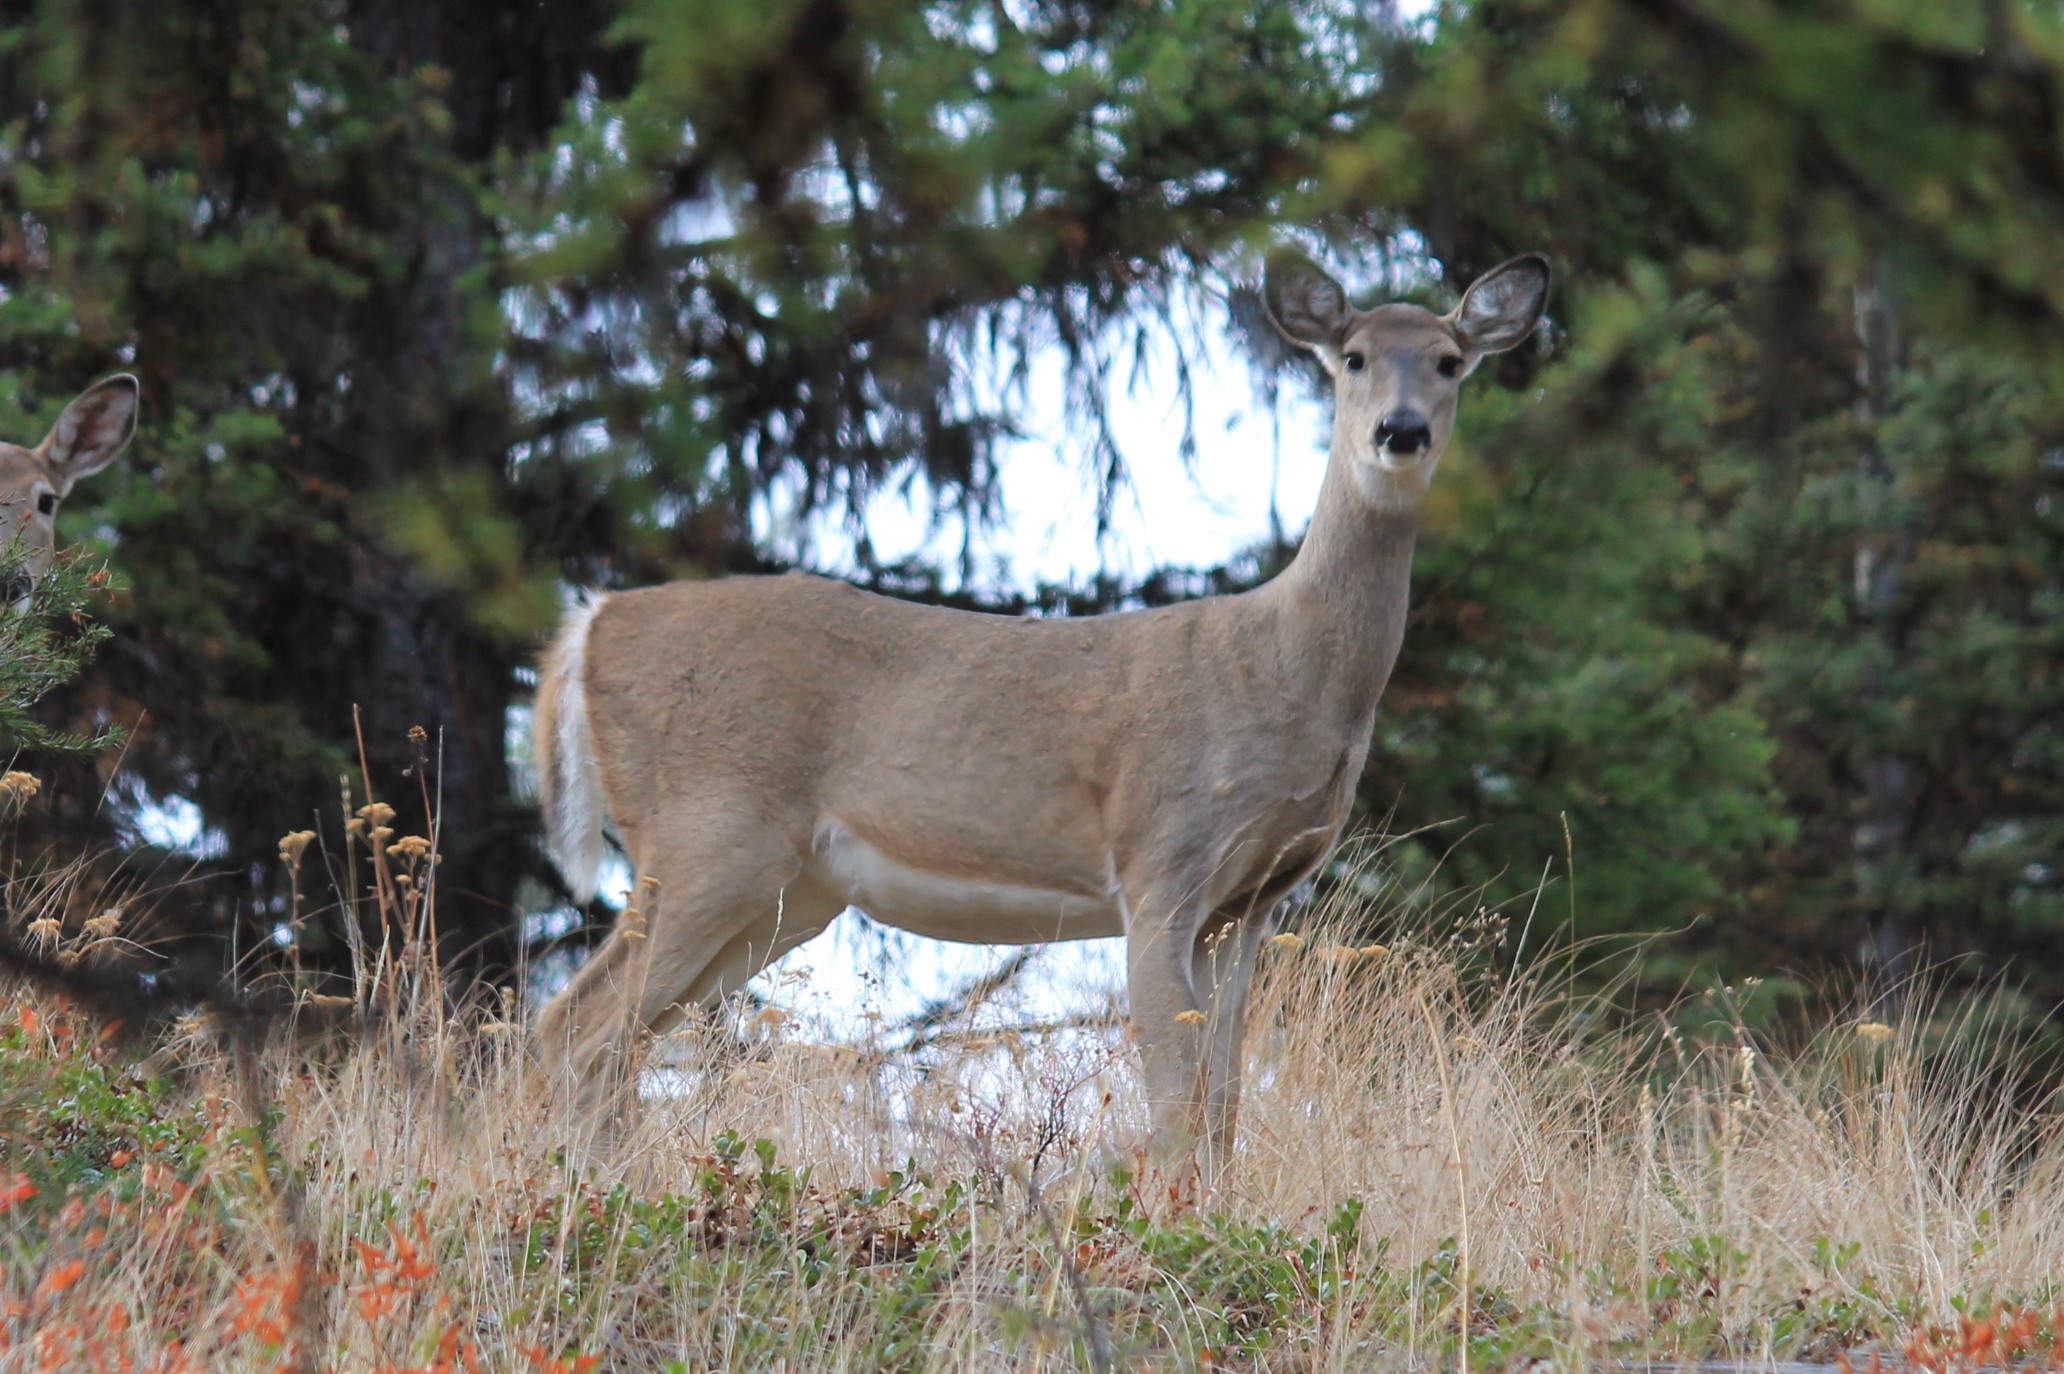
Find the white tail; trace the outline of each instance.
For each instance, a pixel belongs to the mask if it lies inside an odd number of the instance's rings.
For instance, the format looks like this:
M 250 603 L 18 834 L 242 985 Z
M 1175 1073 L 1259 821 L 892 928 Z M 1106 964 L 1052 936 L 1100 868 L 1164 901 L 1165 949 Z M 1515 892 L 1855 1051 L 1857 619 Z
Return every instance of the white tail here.
M 552 850 L 576 900 L 586 902 L 594 897 L 602 855 L 606 805 L 586 701 L 585 674 L 587 644 L 592 622 L 605 597 L 593 593 L 569 607 L 540 675 L 534 723 L 534 744 L 540 801 Z
M 628 591 L 573 613 L 547 664 L 538 719 L 549 825 L 570 880 L 591 889 L 604 807 L 639 876 L 638 905 L 539 1018 L 540 1047 L 572 1092 L 592 1100 L 633 1059 L 637 1037 L 716 1003 L 851 905 L 888 924 L 943 939 L 1020 943 L 1124 935 L 1132 1018 L 1150 1105 L 1161 1137 L 1225 1152 L 1234 1137 L 1247 976 L 1274 906 L 1323 862 L 1349 816 L 1381 693 L 1404 633 L 1417 510 L 1454 427 L 1459 385 L 1482 358 L 1525 341 L 1542 315 L 1550 278 L 1545 258 L 1525 256 L 1484 275 L 1448 316 L 1405 303 L 1355 310 L 1341 285 L 1293 252 L 1269 259 L 1263 300 L 1284 335 L 1315 352 L 1335 378 L 1334 446 L 1317 509 L 1296 560 L 1272 582 L 1245 593 L 1111 616 L 1032 621 L 913 605 L 811 577 L 729 578 Z

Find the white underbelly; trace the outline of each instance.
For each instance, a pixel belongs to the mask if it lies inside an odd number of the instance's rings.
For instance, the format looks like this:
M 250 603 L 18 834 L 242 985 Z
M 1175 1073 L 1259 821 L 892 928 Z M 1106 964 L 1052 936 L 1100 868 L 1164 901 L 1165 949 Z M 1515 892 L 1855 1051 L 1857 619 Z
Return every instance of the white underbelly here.
M 1077 893 L 943 875 L 903 865 L 889 858 L 836 822 L 819 828 L 812 859 L 813 877 L 844 896 L 846 901 L 882 923 L 933 938 L 970 943 L 1037 943 L 1123 935 L 1123 915 L 1117 897 L 1086 897 Z

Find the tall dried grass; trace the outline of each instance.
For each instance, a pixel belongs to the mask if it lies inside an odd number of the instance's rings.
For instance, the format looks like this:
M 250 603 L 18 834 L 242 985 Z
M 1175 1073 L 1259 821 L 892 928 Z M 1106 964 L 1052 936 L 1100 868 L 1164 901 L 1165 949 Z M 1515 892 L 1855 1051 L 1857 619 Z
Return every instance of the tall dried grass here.
M 1347 896 L 1267 947 L 1253 992 L 1248 1081 L 1237 1160 L 1213 1181 L 1151 1161 L 1123 1030 L 1029 1033 L 984 1026 L 912 1053 L 799 1040 L 780 1014 L 745 1014 L 654 1047 L 675 1069 L 633 1126 L 597 1143 L 548 1101 L 530 1069 L 516 1007 L 479 1001 L 454 1016 L 422 964 L 368 956 L 366 1022 L 346 1052 L 277 1043 L 199 1064 L 176 1091 L 133 1089 L 85 1019 L 21 988 L 0 998 L 0 1368 L 528 1370 L 1249 1368 L 1331 1370 L 1564 1360 L 1824 1357 L 1870 1344 L 1945 1367 L 2006 1358 L 2053 1366 L 2055 1277 L 2064 1272 L 2064 1150 L 2050 1105 L 2026 1106 L 1984 1025 L 1916 995 L 1894 1025 L 1841 1016 L 1790 1048 L 1764 1046 L 1742 1025 L 1691 1038 L 1668 1016 L 1629 1021 L 1534 964 L 1517 973 L 1497 953 L 1497 922 L 1480 914 L 1429 932 Z M 422 927 L 410 888 L 377 874 L 356 884 Z M 1948 1323 L 2011 1307 L 1998 1326 Z

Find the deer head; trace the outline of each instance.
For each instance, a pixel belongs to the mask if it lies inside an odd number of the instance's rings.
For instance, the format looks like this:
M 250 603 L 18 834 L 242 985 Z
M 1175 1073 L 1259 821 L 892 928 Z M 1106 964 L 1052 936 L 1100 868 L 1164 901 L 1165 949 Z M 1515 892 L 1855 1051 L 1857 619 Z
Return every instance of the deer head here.
M 38 580 L 48 568 L 55 550 L 55 513 L 77 481 L 103 470 L 116 459 L 134 434 L 138 402 L 138 382 L 126 373 L 98 382 L 67 405 L 48 435 L 33 449 L 0 441 L 0 605 L 17 614 L 24 610 Z
M 1548 260 L 1540 254 L 1523 255 L 1492 269 L 1472 284 L 1454 310 L 1443 316 L 1411 303 L 1391 303 L 1359 311 L 1336 280 L 1296 251 L 1278 247 L 1267 258 L 1263 296 L 1270 317 L 1285 338 L 1314 352 L 1333 378 L 1335 398 L 1334 457 L 1351 463 L 1359 487 L 1383 505 L 1411 502 L 1423 492 L 1452 435 L 1459 386 L 1485 356 L 1514 348 L 1531 334 L 1544 309 L 1550 278 Z

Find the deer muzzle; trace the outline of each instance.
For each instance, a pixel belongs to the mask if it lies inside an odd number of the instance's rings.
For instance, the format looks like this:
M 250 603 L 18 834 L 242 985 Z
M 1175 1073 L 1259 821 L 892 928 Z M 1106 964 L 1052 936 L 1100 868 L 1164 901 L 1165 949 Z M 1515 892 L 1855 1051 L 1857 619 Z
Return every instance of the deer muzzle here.
M 1431 446 L 1431 424 L 1421 412 L 1407 408 L 1391 411 L 1377 426 L 1374 435 L 1377 449 L 1401 457 L 1408 457 L 1425 451 Z

